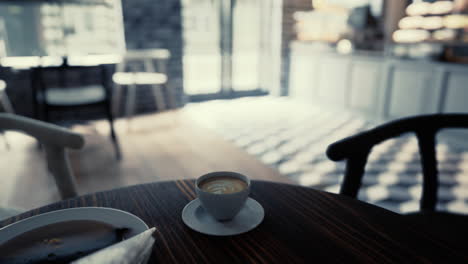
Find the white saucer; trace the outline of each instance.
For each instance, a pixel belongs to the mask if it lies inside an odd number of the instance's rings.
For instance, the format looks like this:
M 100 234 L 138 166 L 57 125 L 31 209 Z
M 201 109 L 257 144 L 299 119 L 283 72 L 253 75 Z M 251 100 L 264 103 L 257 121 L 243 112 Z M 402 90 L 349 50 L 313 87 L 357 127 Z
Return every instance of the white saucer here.
M 258 202 L 251 198 L 248 198 L 245 205 L 237 215 L 232 220 L 224 222 L 218 221 L 208 214 L 201 205 L 199 199 L 195 199 L 186 205 L 182 212 L 182 219 L 184 223 L 192 229 L 203 234 L 219 236 L 228 236 L 241 234 L 250 231 L 259 225 L 262 221 L 264 217 L 264 209 Z

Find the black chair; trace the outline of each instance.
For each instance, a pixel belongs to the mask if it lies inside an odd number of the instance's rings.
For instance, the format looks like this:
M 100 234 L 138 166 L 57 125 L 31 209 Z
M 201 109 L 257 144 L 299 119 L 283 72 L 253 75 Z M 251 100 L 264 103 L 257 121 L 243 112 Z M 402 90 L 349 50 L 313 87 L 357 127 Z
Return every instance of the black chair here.
M 76 114 L 85 109 L 99 109 L 109 122 L 110 128 L 110 136 L 114 147 L 116 159 L 120 160 L 122 156 L 117 136 L 114 127 L 114 119 L 111 109 L 111 88 L 110 78 L 106 71 L 109 65 L 87 66 L 68 66 L 66 60 L 63 65 L 55 67 L 38 67 L 33 69 L 33 88 L 35 103 L 35 118 L 48 122 L 53 122 L 51 115 L 51 111 L 74 112 L 74 118 L 76 118 Z
M 468 237 L 468 216 L 452 213 L 436 212 L 436 208 L 438 184 L 438 174 L 435 145 L 436 147 L 436 135 L 441 129 L 448 128 L 468 128 L 468 114 L 432 114 L 406 118 L 390 122 L 379 126 L 375 128 L 344 139 L 334 143 L 329 146 L 326 153 L 329 158 L 334 161 L 346 160 L 346 166 L 344 180 L 341 186 L 340 194 L 356 198 L 361 185 L 362 177 L 363 177 L 368 156 L 374 146 L 388 139 L 396 137 L 406 133 L 414 133 L 417 137 L 422 166 L 423 177 L 422 196 L 420 203 L 420 212 L 407 214 L 408 219 L 418 225 L 422 224 L 451 241 L 455 240 L 460 242 L 464 240 Z

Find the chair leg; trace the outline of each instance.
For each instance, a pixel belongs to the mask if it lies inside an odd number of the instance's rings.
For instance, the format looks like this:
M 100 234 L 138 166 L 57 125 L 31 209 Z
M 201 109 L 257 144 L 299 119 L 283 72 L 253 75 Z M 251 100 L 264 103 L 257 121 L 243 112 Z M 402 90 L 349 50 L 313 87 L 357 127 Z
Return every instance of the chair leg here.
M 127 86 L 127 91 L 128 91 L 126 103 L 126 108 L 125 113 L 127 121 L 127 129 L 129 132 L 130 128 L 130 123 L 134 113 L 135 108 L 136 96 L 136 85 L 134 84 L 130 84 L 132 85 Z
M 5 112 L 14 114 L 14 111 L 10 101 L 5 91 L 2 91 L 1 98 L 0 98 L 2 106 L 5 111 Z
M 114 88 L 112 95 L 112 100 L 111 104 L 112 108 L 112 113 L 114 117 L 118 117 L 120 113 L 120 104 L 122 93 L 122 86 L 115 83 Z
M 152 85 L 153 92 L 153 96 L 154 95 L 157 108 L 158 111 L 161 111 L 166 109 L 167 108 L 163 92 L 160 85 Z
M 2 91 L 1 93 L 0 102 L 4 111 L 8 113 L 10 113 L 14 114 L 13 107 L 12 109 L 11 103 L 5 91 Z M 7 139 L 6 135 L 4 131 L 0 131 L 1 136 L 2 135 L 4 142 L 5 148 L 8 150 L 10 150 L 10 146 Z
M 173 109 L 177 108 L 177 103 L 175 97 L 175 92 L 173 89 L 172 85 L 169 84 L 169 82 L 167 82 L 162 86 L 164 87 L 167 94 L 168 100 L 168 107 L 169 109 Z
M 4 140 L 4 143 L 6 150 L 10 150 L 10 148 L 11 150 L 10 145 L 7 139 L 6 135 L 4 131 L 1 131 L 0 133 L 2 136 Z
M 50 118 L 48 106 L 44 103 L 43 102 L 41 106 L 38 105 L 37 111 L 38 109 L 38 116 L 37 114 L 38 119 L 45 122 L 50 123 Z M 37 150 L 42 150 L 43 147 L 40 141 L 37 141 Z
M 73 175 L 69 161 L 65 151 L 65 149 L 55 146 L 51 146 L 45 145 L 45 149 L 48 169 L 52 174 L 54 178 L 56 183 L 62 199 L 66 199 L 77 196 L 77 191 L 75 179 Z
M 119 141 L 117 135 L 115 131 L 114 124 L 114 119 L 112 113 L 111 105 L 110 104 L 110 100 L 106 100 L 106 110 L 107 118 L 109 122 L 110 128 L 110 134 L 112 142 L 114 146 L 116 158 L 119 162 L 122 158 L 122 156 Z

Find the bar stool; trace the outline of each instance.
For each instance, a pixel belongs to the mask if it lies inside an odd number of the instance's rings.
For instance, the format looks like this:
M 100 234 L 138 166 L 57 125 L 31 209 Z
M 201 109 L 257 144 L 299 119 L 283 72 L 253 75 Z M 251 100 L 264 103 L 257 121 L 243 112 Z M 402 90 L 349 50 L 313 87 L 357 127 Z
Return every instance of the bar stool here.
M 175 107 L 175 102 L 173 92 L 168 85 L 167 68 L 167 62 L 170 57 L 170 52 L 165 49 L 155 49 L 151 50 L 142 50 L 128 51 L 121 62 L 117 67 L 112 79 L 114 83 L 113 111 L 114 115 L 118 115 L 120 110 L 120 102 L 122 94 L 122 87 L 126 86 L 128 90 L 125 106 L 125 115 L 129 123 L 135 111 L 136 97 L 136 92 L 137 86 L 146 85 L 151 85 L 153 94 L 158 110 L 165 110 Z M 163 94 L 163 88 L 165 88 L 167 95 Z

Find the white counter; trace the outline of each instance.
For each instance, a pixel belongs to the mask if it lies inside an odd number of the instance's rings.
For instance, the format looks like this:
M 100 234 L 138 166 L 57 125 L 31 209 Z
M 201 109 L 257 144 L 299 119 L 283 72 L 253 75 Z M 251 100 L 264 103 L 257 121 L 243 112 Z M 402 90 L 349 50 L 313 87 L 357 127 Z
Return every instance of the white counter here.
M 453 113 L 457 112 L 468 113 L 468 65 L 464 65 L 427 61 L 404 60 L 385 57 L 378 53 L 362 53 L 350 55 L 343 55 L 328 51 L 316 51 L 313 46 L 306 43 L 294 42 L 291 46 L 291 55 L 289 85 L 289 96 L 315 104 L 321 104 L 325 107 L 341 108 L 362 114 L 369 118 L 380 122 L 407 116 L 428 113 Z

